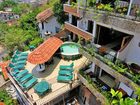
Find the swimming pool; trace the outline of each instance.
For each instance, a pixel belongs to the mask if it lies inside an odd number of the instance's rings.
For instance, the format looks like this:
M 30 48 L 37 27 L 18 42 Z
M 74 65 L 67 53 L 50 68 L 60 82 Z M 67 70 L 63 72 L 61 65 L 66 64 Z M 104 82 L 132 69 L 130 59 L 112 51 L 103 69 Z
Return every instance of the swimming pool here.
M 65 42 L 60 48 L 62 57 L 65 59 L 65 58 L 68 59 L 78 59 L 79 55 L 80 57 L 79 49 L 79 45 L 73 42 Z

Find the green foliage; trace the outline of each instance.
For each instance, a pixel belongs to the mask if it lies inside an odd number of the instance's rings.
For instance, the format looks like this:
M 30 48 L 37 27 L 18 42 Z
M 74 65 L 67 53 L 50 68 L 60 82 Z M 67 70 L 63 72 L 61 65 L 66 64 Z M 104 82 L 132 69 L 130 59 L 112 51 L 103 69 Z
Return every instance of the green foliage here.
M 119 104 L 122 105 L 134 105 L 135 100 L 133 99 L 131 99 L 127 97 L 128 98 L 122 99 L 121 98 Z
M 136 92 L 135 93 L 137 96 L 138 94 L 138 100 L 140 103 L 140 88 L 137 88 Z
M 21 3 L 22 4 L 18 4 L 18 5 L 13 7 L 12 10 L 13 12 L 20 15 L 26 13 L 27 13 L 31 10 L 31 6 L 29 4 Z
M 111 104 L 114 105 L 119 105 L 119 101 L 122 99 L 122 93 L 118 91 L 116 91 L 113 89 L 111 89 L 110 94 L 111 92 L 112 100 Z
M 37 45 L 41 43 L 43 39 L 42 40 L 39 36 L 38 29 L 35 17 L 36 17 L 36 15 L 40 12 L 40 8 L 32 9 L 30 5 L 26 4 L 20 4 L 13 8 L 17 9 L 15 8 L 19 8 L 22 9 L 18 11 L 14 11 L 16 12 L 20 14 L 21 14 L 21 16 L 16 25 L 10 26 L 9 26 L 6 24 L 1 22 L 0 25 L 0 44 L 1 44 L 7 48 L 7 49 L 10 53 L 16 48 L 20 49 L 21 50 L 28 50 L 29 48 L 28 46 L 32 44 L 36 46 Z M 20 8 L 21 7 L 23 8 Z
M 101 5 L 97 6 L 97 9 L 102 10 L 108 11 L 111 12 L 114 10 L 111 6 L 110 4 L 99 4 Z
M 0 3 L 0 10 L 4 10 L 5 7 L 13 7 L 17 5 L 16 1 L 15 3 L 14 0 L 4 0 L 4 1 Z
M 4 101 L 5 105 L 18 105 L 16 100 L 13 100 L 8 94 L 5 90 L 0 90 L 0 101 Z
M 138 82 L 139 78 L 140 80 L 140 75 L 139 74 L 137 75 L 133 75 L 132 79 L 135 83 Z
M 61 24 L 65 24 L 64 23 L 66 19 L 66 16 L 63 10 L 63 4 L 59 2 L 56 2 L 53 7 L 54 16 L 57 17 L 57 21 Z
M 43 39 L 42 39 L 38 37 L 37 37 L 29 43 L 31 44 L 29 45 L 37 46 L 43 42 Z
M 97 0 L 87 0 L 87 2 L 88 6 L 94 7 L 93 6 L 95 5 L 96 1 Z
M 75 8 L 78 6 L 77 2 L 75 3 L 76 2 L 72 2 L 71 5 L 74 9 Z

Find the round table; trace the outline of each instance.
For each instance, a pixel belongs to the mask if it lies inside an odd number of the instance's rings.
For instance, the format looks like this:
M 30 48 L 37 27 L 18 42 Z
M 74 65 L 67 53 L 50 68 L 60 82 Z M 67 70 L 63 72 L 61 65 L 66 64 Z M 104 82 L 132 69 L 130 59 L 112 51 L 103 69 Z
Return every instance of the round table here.
M 36 93 L 40 95 L 42 95 L 46 93 L 49 89 L 49 83 L 45 81 L 43 81 L 39 82 L 38 84 L 36 84 L 34 88 Z

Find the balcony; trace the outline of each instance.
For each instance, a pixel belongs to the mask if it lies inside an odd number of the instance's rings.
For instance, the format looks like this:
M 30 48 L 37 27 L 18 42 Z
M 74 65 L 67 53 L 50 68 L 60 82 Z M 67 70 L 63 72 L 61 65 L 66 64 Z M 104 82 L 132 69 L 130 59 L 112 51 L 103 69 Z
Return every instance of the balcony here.
M 64 11 L 73 15 L 77 17 L 80 17 L 80 13 L 79 15 L 78 11 L 76 7 L 72 7 L 71 5 L 64 4 Z
M 133 3 L 133 7 L 130 11 L 129 16 L 127 12 L 127 11 L 125 11 L 121 13 L 120 10 L 123 11 L 123 9 L 127 9 L 125 8 L 126 6 L 128 11 L 128 6 L 129 6 L 128 3 L 124 3 L 122 2 L 118 5 L 120 5 L 120 9 L 119 7 L 118 10 L 112 9 L 110 6 L 108 9 L 101 8 L 101 9 L 96 7 L 97 4 L 92 6 L 93 7 L 89 6 L 83 7 L 82 5 L 78 7 L 78 11 L 79 16 L 82 17 L 83 17 L 89 20 L 93 20 L 97 22 L 98 25 L 103 25 L 107 26 L 116 30 L 119 30 L 123 32 L 126 32 L 133 35 L 133 34 L 140 33 L 140 29 L 139 31 L 140 25 L 139 23 L 140 19 L 140 11 L 138 15 L 138 12 L 137 14 L 135 8 L 140 8 L 140 5 L 134 4 Z M 72 6 L 68 5 L 65 4 L 64 7 L 64 11 L 67 12 L 68 12 L 69 11 L 65 8 L 70 8 L 70 7 L 72 8 Z M 70 9 L 68 10 L 70 11 L 73 11 L 73 9 Z M 73 12 L 74 13 L 73 15 L 75 15 L 75 13 L 76 13 L 78 12 L 74 12 Z M 109 9 L 111 8 L 111 10 Z M 70 14 L 71 12 L 69 12 Z
M 68 31 L 72 32 L 77 35 L 85 39 L 86 40 L 91 40 L 92 38 L 92 34 L 81 29 L 67 22 L 65 22 L 65 26 L 64 26 L 66 30 L 70 30 Z
M 91 79 L 86 75 L 84 73 L 83 74 L 81 70 L 80 73 L 79 72 L 78 77 L 82 83 L 86 86 L 95 97 L 98 97 L 96 98 L 98 102 L 99 101 L 101 104 L 102 105 L 110 105 L 110 101 L 106 96 L 105 94 L 111 95 L 110 94 L 108 91 L 104 92 L 104 95 L 103 92 L 101 90 L 101 86 L 98 85 L 100 84 L 96 84 L 96 83 L 91 80 L 93 79 Z
M 136 89 L 140 87 L 140 78 L 139 74 L 132 72 L 125 62 L 124 62 L 111 55 L 110 55 L 107 53 L 106 52 L 102 53 L 99 50 L 99 49 L 94 46 L 93 46 L 89 48 L 85 47 L 82 47 L 81 51 L 80 52 L 85 56 L 88 58 L 98 66 L 106 72 L 115 78 L 119 81 L 124 83 L 134 90 L 138 90 Z M 113 59 L 115 58 L 115 60 Z

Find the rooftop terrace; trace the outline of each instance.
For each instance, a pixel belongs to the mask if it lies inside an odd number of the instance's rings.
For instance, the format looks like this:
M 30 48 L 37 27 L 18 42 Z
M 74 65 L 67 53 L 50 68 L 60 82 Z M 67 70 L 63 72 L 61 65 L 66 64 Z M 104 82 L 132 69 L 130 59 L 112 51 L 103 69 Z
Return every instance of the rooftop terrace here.
M 37 105 L 41 105 L 46 103 L 71 90 L 72 89 L 77 87 L 78 85 L 79 87 L 79 81 L 77 79 L 77 70 L 78 70 L 89 61 L 86 57 L 83 56 L 83 57 L 77 60 L 73 61 L 69 60 L 71 61 L 66 61 L 62 59 L 56 57 L 52 58 L 54 59 L 54 62 L 46 67 L 44 71 L 42 72 L 40 72 L 35 69 L 37 65 L 36 64 L 32 64 L 27 61 L 25 67 L 25 69 L 27 69 L 29 73 L 33 74 L 33 76 L 35 76 L 38 80 L 39 83 L 42 80 L 46 80 L 50 85 L 51 83 L 51 91 L 48 92 L 46 96 L 41 97 L 36 93 L 35 92 L 33 87 L 28 90 L 24 91 L 25 92 L 25 96 L 29 97 L 29 98 L 32 103 L 36 102 Z M 72 83 L 72 85 L 71 85 L 68 83 L 61 83 L 57 81 L 57 78 L 59 70 L 60 65 L 69 65 L 73 62 L 74 64 L 74 71 L 73 73 L 74 77 Z M 20 87 L 18 83 L 14 84 L 19 87 Z M 20 89 L 23 91 L 21 87 Z

